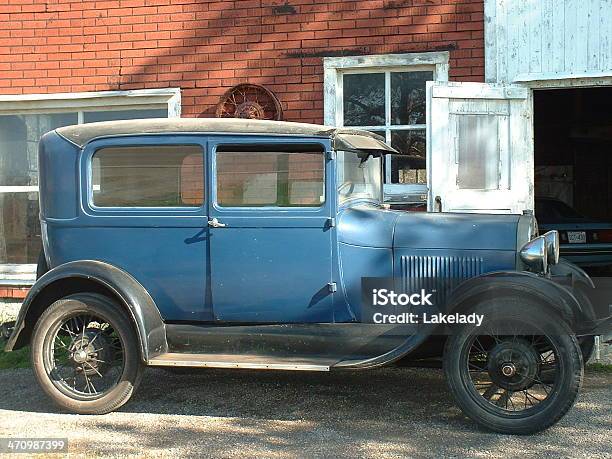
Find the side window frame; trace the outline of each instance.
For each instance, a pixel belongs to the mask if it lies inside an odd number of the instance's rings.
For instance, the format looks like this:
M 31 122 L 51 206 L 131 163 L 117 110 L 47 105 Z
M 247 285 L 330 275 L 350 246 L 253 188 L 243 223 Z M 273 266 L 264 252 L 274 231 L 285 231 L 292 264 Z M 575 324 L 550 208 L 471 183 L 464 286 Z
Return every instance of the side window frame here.
M 91 215 L 108 216 L 198 216 L 207 213 L 208 203 L 207 144 L 205 137 L 175 135 L 171 136 L 151 135 L 149 136 L 132 136 L 103 138 L 95 140 L 86 145 L 81 154 L 79 169 L 80 173 L 79 184 L 81 208 L 85 214 Z M 94 154 L 104 148 L 142 147 L 145 146 L 192 146 L 201 148 L 203 163 L 204 200 L 201 206 L 135 207 L 104 207 L 96 206 L 93 202 L 93 174 L 92 167 Z
M 220 214 L 257 214 L 266 213 L 267 215 L 288 213 L 310 215 L 327 215 L 336 207 L 334 179 L 335 170 L 334 163 L 327 154 L 331 149 L 330 139 L 322 138 L 280 137 L 265 136 L 220 136 L 209 138 L 209 161 L 210 179 L 208 183 L 208 195 L 211 211 Z M 218 204 L 217 189 L 217 149 L 222 145 L 247 145 L 257 144 L 266 145 L 281 145 L 285 144 L 314 146 L 321 147 L 321 151 L 324 161 L 324 191 L 325 201 L 319 206 L 314 207 L 304 206 L 288 206 L 284 207 L 274 206 L 222 206 Z

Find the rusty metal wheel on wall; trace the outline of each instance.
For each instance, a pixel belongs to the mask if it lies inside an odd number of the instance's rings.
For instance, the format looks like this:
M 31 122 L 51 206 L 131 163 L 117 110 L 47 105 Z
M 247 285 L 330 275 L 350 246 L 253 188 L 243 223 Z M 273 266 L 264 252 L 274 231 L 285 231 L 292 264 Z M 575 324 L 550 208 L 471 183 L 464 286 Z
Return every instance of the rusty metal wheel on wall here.
M 229 89 L 222 97 L 216 108 L 216 117 L 242 118 L 251 119 L 274 120 L 282 120 L 282 108 L 280 102 L 272 92 L 263 86 L 245 83 L 247 84 L 240 84 Z

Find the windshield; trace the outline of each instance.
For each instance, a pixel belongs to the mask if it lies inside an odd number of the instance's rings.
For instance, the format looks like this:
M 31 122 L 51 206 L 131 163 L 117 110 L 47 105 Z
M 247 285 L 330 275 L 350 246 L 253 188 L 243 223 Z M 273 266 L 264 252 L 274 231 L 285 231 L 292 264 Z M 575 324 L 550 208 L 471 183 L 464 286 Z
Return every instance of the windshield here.
M 380 156 L 373 156 L 365 152 L 337 151 L 338 179 L 338 186 L 339 200 L 340 204 L 355 199 L 369 199 L 382 202 L 382 170 L 381 166 L 382 162 Z

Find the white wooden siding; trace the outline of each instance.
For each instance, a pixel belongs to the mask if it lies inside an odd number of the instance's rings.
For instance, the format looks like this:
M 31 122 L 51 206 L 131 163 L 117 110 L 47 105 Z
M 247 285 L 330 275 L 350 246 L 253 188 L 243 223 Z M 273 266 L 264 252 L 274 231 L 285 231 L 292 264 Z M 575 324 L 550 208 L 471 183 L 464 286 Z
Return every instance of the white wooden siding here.
M 509 83 L 567 79 L 612 77 L 612 0 L 485 0 L 485 75 L 488 82 Z

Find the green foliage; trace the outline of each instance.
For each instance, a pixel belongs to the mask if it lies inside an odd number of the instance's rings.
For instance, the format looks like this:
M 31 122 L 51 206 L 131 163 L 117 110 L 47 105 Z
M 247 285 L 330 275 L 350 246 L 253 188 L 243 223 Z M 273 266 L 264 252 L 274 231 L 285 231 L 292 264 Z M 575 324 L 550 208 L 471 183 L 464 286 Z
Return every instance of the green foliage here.
M 597 363 L 594 363 L 587 365 L 586 369 L 590 372 L 605 373 L 612 374 L 612 364 Z
M 30 368 L 30 354 L 29 347 L 23 348 L 16 351 L 10 352 L 4 352 L 5 341 L 0 339 L 0 370 L 6 369 L 23 368 Z

